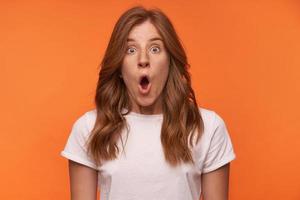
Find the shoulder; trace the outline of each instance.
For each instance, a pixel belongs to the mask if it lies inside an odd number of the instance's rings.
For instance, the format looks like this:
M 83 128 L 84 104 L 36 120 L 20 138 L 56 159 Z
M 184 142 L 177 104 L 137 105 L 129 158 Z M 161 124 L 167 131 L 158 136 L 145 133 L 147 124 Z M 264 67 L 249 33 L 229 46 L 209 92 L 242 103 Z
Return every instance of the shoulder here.
M 94 123 L 96 119 L 97 113 L 96 109 L 91 109 L 87 111 L 84 113 L 84 114 L 86 118 L 87 122 L 93 124 Z
M 198 109 L 203 120 L 210 121 L 214 119 L 215 115 L 215 111 L 211 110 L 212 109 L 202 107 L 198 107 Z
M 96 119 L 96 109 L 91 109 L 79 114 L 79 115 L 75 120 L 72 128 L 81 132 L 83 133 L 81 134 L 87 135 L 93 129 Z
M 214 110 L 207 108 L 202 107 L 198 107 L 200 115 L 201 115 L 204 125 L 209 126 L 213 126 L 218 125 L 218 124 L 223 122 L 223 120 L 219 114 Z
M 224 124 L 224 122 L 222 118 L 216 111 L 209 108 L 203 107 L 198 107 L 198 109 L 203 121 L 205 132 L 208 132 L 220 125 Z M 75 121 L 74 125 L 76 128 L 83 129 L 90 131 L 91 131 L 94 126 L 96 119 L 97 115 L 97 111 L 96 108 L 94 108 L 86 111 L 80 114 Z
M 216 131 L 216 130 L 226 126 L 224 121 L 220 115 L 214 110 L 208 108 L 200 107 L 199 106 L 199 111 L 203 121 L 204 129 L 204 134 L 206 139 L 211 139 Z
M 222 166 L 236 158 L 233 148 L 233 144 L 225 123 L 221 116 L 216 112 L 212 110 L 206 109 L 200 109 L 201 115 L 203 119 L 204 123 L 204 133 L 202 139 L 201 137 L 201 142 L 197 149 L 196 154 L 201 167 L 203 174 L 214 170 Z

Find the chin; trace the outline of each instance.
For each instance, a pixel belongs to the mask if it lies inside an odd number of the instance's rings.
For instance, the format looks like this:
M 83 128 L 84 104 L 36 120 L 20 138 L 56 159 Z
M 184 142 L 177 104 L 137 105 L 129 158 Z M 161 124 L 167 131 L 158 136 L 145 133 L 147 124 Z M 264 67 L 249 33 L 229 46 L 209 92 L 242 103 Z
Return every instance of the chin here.
M 155 103 L 155 99 L 149 98 L 144 98 L 142 99 L 138 99 L 138 105 L 140 106 L 147 107 L 153 105 Z

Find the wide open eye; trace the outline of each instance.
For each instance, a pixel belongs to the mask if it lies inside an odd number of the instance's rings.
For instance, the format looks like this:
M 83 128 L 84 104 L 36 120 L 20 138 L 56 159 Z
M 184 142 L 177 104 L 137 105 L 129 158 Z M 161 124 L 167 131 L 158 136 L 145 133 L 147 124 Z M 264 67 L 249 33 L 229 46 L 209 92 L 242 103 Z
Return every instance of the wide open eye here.
M 152 52 L 156 53 L 160 52 L 160 47 L 157 46 L 153 46 L 151 49 Z
M 126 51 L 127 54 L 131 54 L 134 53 L 135 49 L 136 48 L 130 47 L 128 47 Z

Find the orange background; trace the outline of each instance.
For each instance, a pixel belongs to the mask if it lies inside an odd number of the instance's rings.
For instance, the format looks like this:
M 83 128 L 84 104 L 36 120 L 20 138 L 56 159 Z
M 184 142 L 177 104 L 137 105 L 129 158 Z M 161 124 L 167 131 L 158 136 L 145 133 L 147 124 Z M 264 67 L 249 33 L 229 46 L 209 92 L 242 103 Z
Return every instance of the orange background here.
M 218 112 L 225 120 L 232 139 L 237 158 L 231 165 L 230 188 L 230 200 L 271 200 L 275 199 L 300 200 L 300 105 L 300 3 L 296 1 L 245 1 L 237 0 L 221 1 L 181 1 L 164 1 L 11 1 L 1 1 L 0 12 L 0 51 L 1 131 L 0 150 L 1 154 L 0 183 L 0 199 L 21 200 L 36 200 L 69 199 L 69 185 L 67 160 L 59 155 L 64 146 L 74 120 L 84 112 L 94 107 L 93 101 L 96 85 L 99 65 L 114 25 L 121 13 L 137 3 L 147 7 L 156 6 L 160 8 L 170 17 L 185 47 L 191 66 L 192 82 L 200 105 Z

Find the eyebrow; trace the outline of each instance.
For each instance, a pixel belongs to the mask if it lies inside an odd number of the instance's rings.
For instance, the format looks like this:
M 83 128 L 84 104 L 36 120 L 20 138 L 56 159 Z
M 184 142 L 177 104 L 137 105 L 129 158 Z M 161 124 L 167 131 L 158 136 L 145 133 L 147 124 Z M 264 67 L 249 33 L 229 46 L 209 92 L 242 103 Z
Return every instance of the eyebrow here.
M 151 41 L 149 42 L 159 40 L 163 42 L 163 40 L 159 37 L 155 37 L 150 39 L 147 41 Z M 135 40 L 131 38 L 129 38 L 128 37 L 127 42 L 133 41 L 134 43 Z

